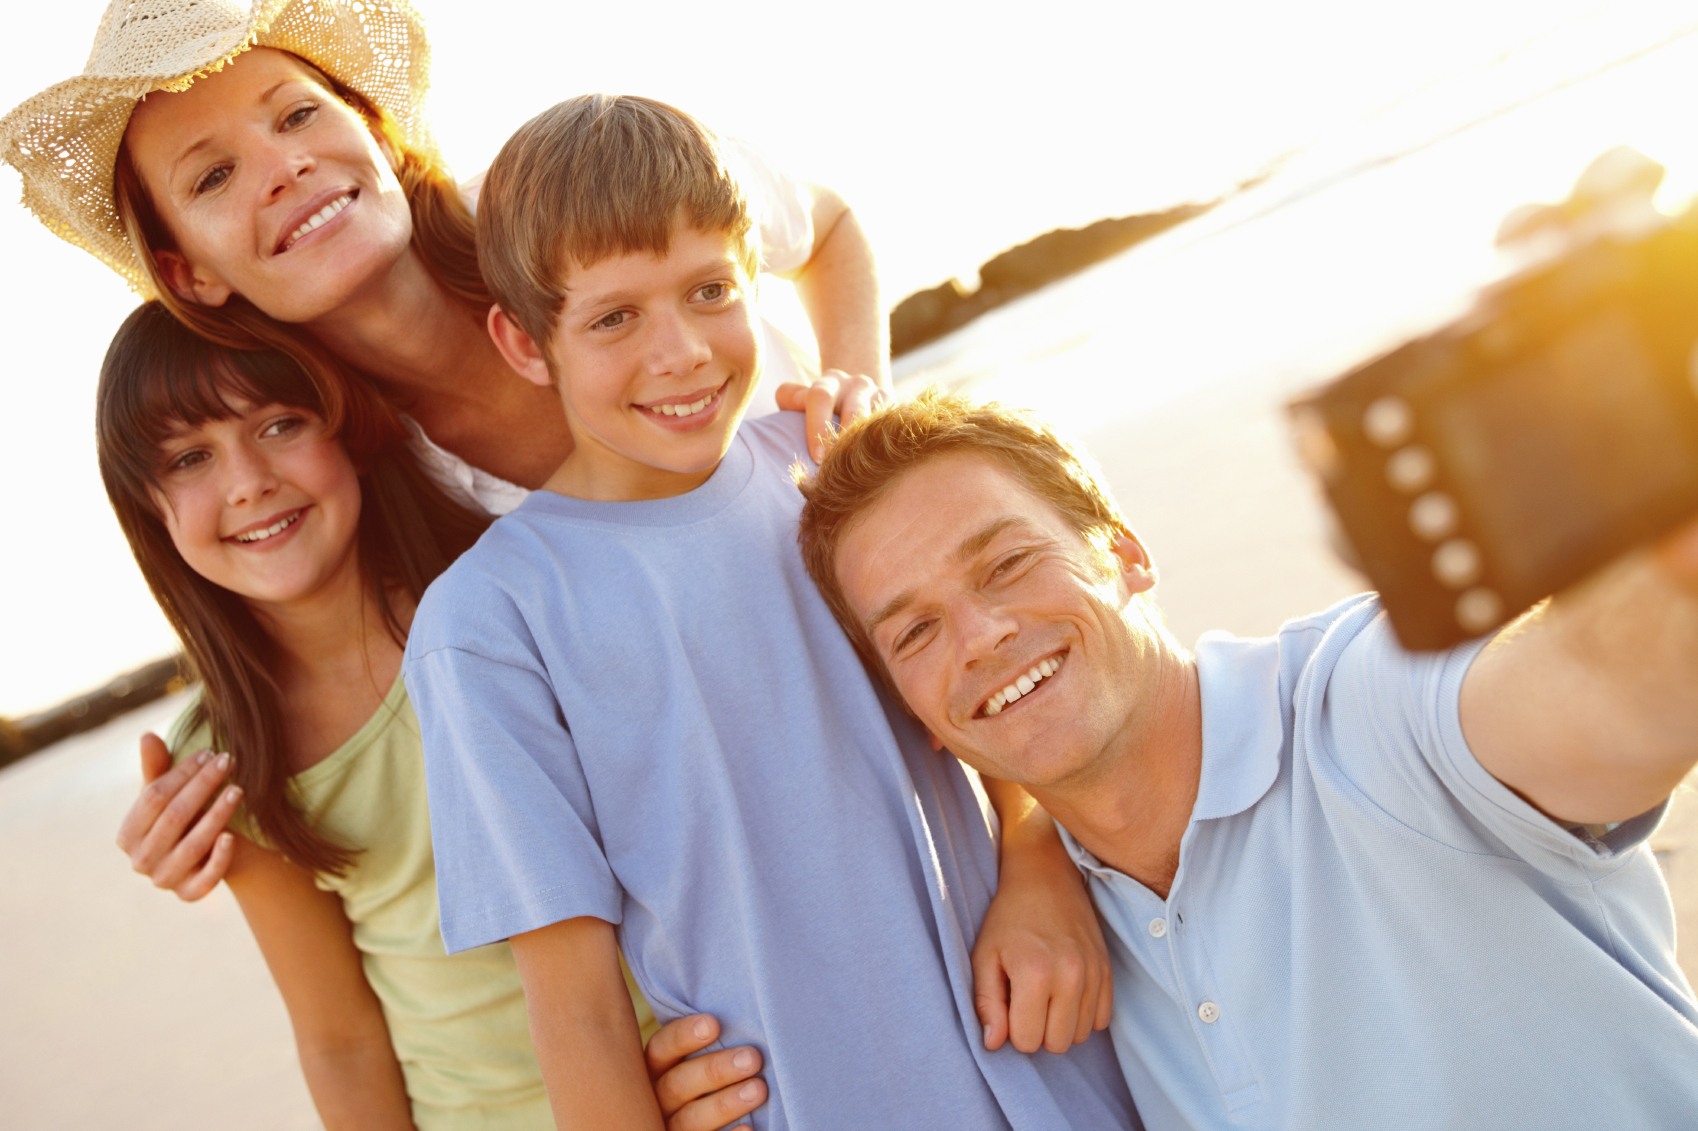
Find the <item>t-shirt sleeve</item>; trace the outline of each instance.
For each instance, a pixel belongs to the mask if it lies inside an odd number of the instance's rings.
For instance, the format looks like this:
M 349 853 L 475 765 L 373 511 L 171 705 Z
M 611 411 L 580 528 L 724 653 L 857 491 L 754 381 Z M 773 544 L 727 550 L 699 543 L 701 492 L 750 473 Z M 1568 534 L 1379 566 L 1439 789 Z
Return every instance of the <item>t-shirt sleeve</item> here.
M 1465 673 L 1488 641 L 1474 641 L 1443 653 L 1413 653 L 1402 650 L 1382 612 L 1343 649 L 1326 687 L 1324 719 L 1329 748 L 1348 778 L 1383 812 L 1419 834 L 1465 852 L 1518 858 L 1561 882 L 1590 882 L 1618 869 L 1623 856 L 1649 837 L 1661 816 L 1663 805 L 1596 837 L 1568 828 L 1547 816 L 1491 775 L 1479 762 L 1464 738 L 1459 715 L 1460 692 Z
M 615 924 L 621 920 L 622 892 L 603 853 L 588 786 L 572 739 L 540 662 L 520 655 L 497 658 L 453 645 L 408 650 L 404 676 L 422 731 L 444 944 L 450 954 L 575 917 L 594 916 Z M 429 593 L 414 626 L 414 642 L 431 610 Z M 477 633 L 484 640 L 501 633 L 486 622 Z
M 736 138 L 722 138 L 721 145 L 727 159 L 743 184 L 760 233 L 762 270 L 772 273 L 793 271 L 805 265 L 812 256 L 815 236 L 812 219 L 812 196 L 805 182 L 783 169 L 752 143 Z

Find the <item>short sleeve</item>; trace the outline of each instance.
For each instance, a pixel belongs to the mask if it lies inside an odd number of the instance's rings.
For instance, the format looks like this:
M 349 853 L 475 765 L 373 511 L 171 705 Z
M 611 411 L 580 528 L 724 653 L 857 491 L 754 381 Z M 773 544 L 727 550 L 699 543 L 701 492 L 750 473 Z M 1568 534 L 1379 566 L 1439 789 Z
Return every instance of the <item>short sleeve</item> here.
M 1581 836 L 1548 817 L 1491 775 L 1478 761 L 1464 738 L 1458 708 L 1465 673 L 1488 641 L 1474 641 L 1447 652 L 1413 653 L 1402 650 L 1382 612 L 1341 651 L 1326 688 L 1321 737 L 1340 769 L 1381 810 L 1413 831 L 1463 852 L 1517 858 L 1561 882 L 1589 882 L 1619 869 L 1622 858 L 1650 836 L 1663 807 L 1621 825 L 1603 839 Z
M 438 647 L 407 654 L 404 673 L 423 739 L 444 945 L 451 954 L 575 917 L 594 916 L 618 924 L 623 895 L 603 852 L 588 788 L 574 744 L 539 661 L 519 655 L 496 658 L 458 647 Z M 477 632 L 484 642 L 500 631 L 485 623 Z M 428 594 L 418 619 L 432 615 Z
M 744 186 L 760 232 L 762 270 L 771 273 L 789 272 L 804 266 L 812 256 L 815 236 L 812 219 L 812 196 L 805 182 L 778 166 L 759 148 L 741 139 L 723 138 L 721 144 L 726 157 Z

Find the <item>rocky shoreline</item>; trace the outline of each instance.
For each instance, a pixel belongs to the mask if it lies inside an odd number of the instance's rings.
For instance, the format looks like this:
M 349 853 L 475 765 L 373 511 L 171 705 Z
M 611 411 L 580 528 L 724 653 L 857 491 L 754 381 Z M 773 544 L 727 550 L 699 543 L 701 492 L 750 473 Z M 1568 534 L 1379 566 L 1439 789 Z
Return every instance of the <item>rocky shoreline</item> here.
M 1160 212 L 1103 219 L 1081 229 L 1056 229 L 994 256 L 979 268 L 979 286 L 970 292 L 957 278 L 911 295 L 895 305 L 890 314 L 891 355 L 898 356 L 956 330 L 988 311 L 1128 249 L 1213 208 L 1215 203 L 1183 205 Z

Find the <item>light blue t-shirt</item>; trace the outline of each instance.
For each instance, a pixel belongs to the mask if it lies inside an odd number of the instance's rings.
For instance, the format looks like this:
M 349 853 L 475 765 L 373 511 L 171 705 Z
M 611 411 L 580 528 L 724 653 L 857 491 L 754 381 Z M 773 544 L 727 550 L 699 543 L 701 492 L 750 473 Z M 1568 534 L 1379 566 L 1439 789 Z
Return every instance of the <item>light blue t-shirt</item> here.
M 1063 1056 L 984 1051 L 972 1005 L 970 946 L 996 883 L 996 838 L 970 778 L 878 693 L 806 573 L 795 540 L 801 501 L 787 470 L 806 450 L 800 413 L 745 423 L 720 467 L 700 489 L 676 498 L 640 503 L 591 503 L 540 491 L 490 529 L 427 593 L 412 627 L 404 672 L 423 732 L 444 937 L 453 952 L 582 915 L 616 923 L 629 965 L 660 1020 L 706 1011 L 722 1021 L 722 1046 L 755 1045 L 764 1052 L 771 1099 L 753 1118 L 756 1128 L 1125 1128 L 1137 1119 L 1106 1034 Z
M 1588 843 L 1546 818 L 1483 770 L 1463 740 L 1457 708 L 1462 677 L 1483 643 L 1425 656 L 1401 651 L 1373 596 L 1355 598 L 1260 641 L 1205 635 L 1196 651 L 1204 726 L 1200 789 L 1167 902 L 1070 841 L 1108 928 L 1115 975 L 1114 1043 L 1150 1131 L 1177 1129 L 1586 1129 L 1698 1128 L 1698 1004 L 1675 962 L 1672 902 L 1645 840 L 1662 807 Z

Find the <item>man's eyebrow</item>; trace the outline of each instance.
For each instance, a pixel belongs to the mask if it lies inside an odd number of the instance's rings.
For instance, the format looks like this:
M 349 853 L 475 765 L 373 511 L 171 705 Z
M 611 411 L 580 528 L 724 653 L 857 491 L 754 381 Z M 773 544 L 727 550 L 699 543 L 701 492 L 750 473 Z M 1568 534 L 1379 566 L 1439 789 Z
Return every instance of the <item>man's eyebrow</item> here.
M 1001 534 L 1011 528 L 1027 525 L 1026 520 L 1019 516 L 1005 516 L 994 521 L 962 541 L 951 556 L 952 561 L 961 562 L 970 559 L 978 554 Z M 913 602 L 914 594 L 911 589 L 898 594 L 865 619 L 863 625 L 870 638 L 878 626 Z
M 1001 534 L 1011 528 L 1026 525 L 1026 520 L 1019 516 L 1010 515 L 995 520 L 974 534 L 970 535 L 961 542 L 951 556 L 952 560 L 958 563 L 966 562 L 980 553 Z
M 873 636 L 876 629 L 882 622 L 899 612 L 913 601 L 914 595 L 912 591 L 906 591 L 894 597 L 865 619 L 864 626 L 869 638 Z

